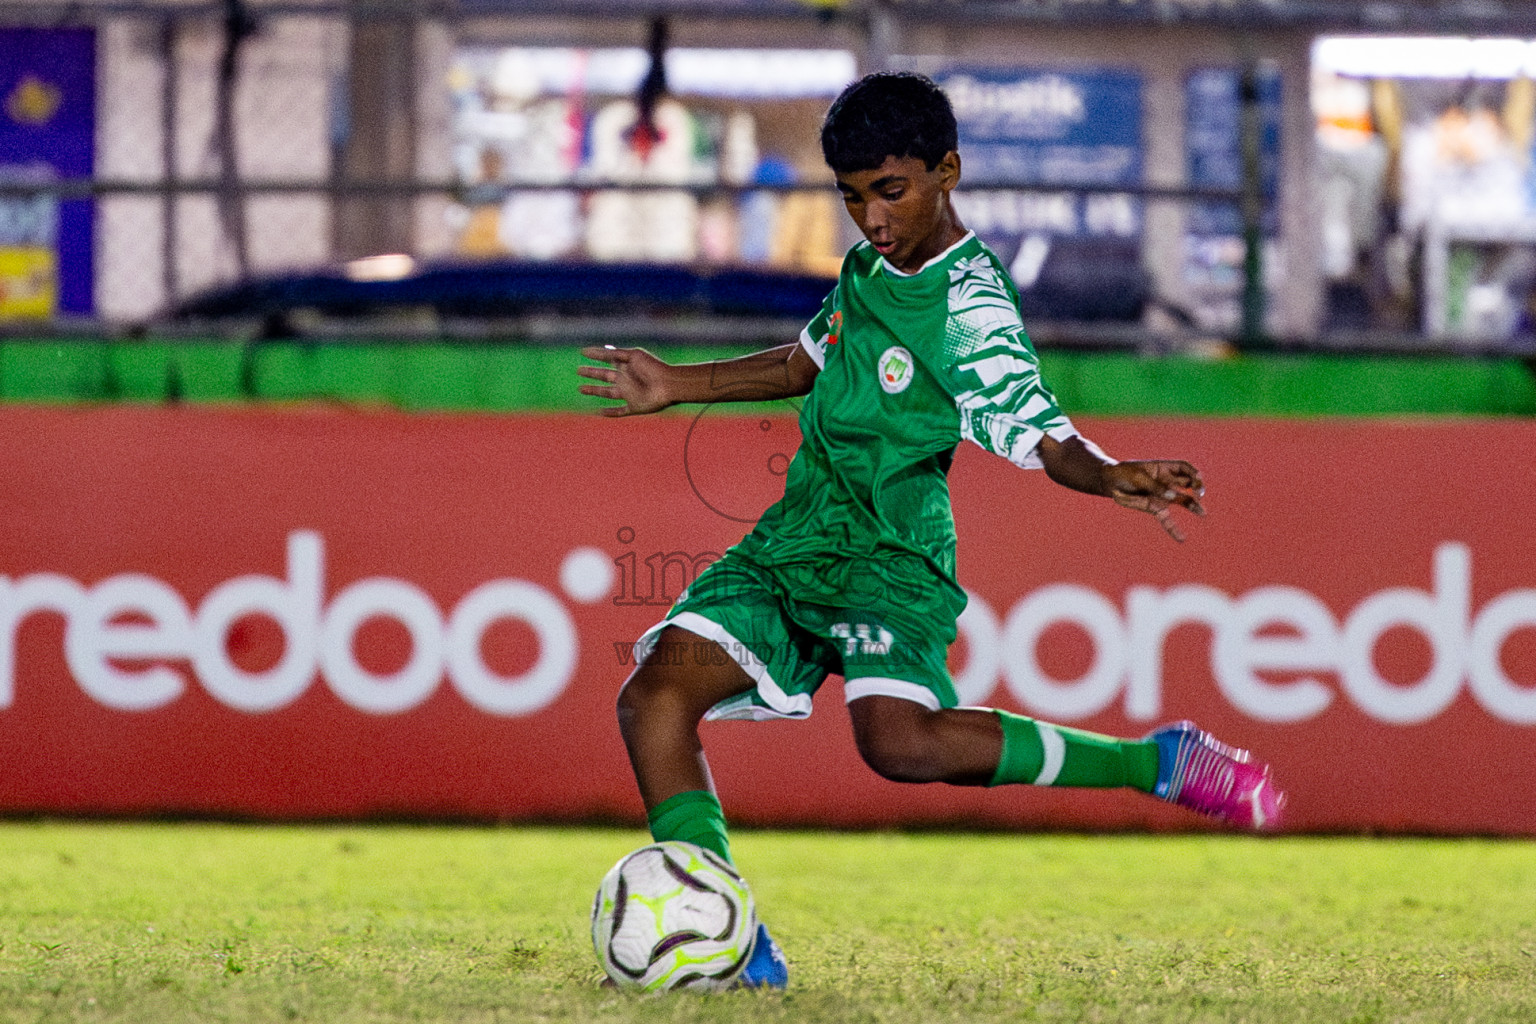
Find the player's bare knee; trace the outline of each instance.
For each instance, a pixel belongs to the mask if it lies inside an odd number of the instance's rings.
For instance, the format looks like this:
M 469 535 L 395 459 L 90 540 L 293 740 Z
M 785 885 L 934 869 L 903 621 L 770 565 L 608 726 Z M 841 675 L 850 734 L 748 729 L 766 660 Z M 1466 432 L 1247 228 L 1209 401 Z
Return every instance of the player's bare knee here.
M 872 695 L 857 698 L 849 703 L 849 709 L 856 745 L 865 763 L 878 774 L 891 781 L 910 782 L 931 782 L 945 777 L 942 762 L 942 744 L 936 730 L 935 712 L 916 702 L 884 695 Z
M 648 661 L 623 684 L 617 697 L 616 708 L 621 731 L 652 726 L 695 726 L 707 710 L 730 692 L 716 692 L 721 688 L 706 674 L 689 670 L 680 670 L 665 664 Z M 727 686 L 727 691 L 741 688 Z
M 621 687 L 615 702 L 616 715 L 622 732 L 627 732 L 641 715 L 646 703 L 642 690 L 632 685 L 636 680 L 633 674 Z
M 617 696 L 616 709 L 622 729 L 644 718 L 659 715 L 665 715 L 680 703 L 679 684 L 676 680 L 650 666 L 642 666 L 625 681 Z
M 871 725 L 855 730 L 856 745 L 865 763 L 880 776 L 890 781 L 920 783 L 934 781 L 941 777 L 934 744 L 927 729 L 906 730 Z

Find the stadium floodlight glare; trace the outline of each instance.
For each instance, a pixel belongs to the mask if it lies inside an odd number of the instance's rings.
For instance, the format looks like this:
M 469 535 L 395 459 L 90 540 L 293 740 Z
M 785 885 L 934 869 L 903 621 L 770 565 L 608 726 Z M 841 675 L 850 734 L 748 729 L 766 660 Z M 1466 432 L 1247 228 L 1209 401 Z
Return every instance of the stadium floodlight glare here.
M 347 262 L 343 267 L 346 278 L 361 282 L 393 281 L 404 279 L 414 273 L 416 268 L 415 260 L 409 255 L 392 253 L 364 257 Z
M 847 50 L 711 48 L 672 48 L 666 53 L 666 73 L 669 92 L 680 95 L 756 98 L 833 97 L 858 75 L 855 55 Z M 568 47 L 512 47 L 495 51 L 493 80 L 498 90 L 511 95 L 567 94 L 624 95 L 634 92 L 650 66 L 647 51 L 637 47 L 582 50 Z
M 1536 74 L 1536 41 L 1515 38 L 1493 37 L 1482 38 L 1446 37 L 1327 36 L 1317 39 L 1311 52 L 1315 69 L 1349 77 L 1507 80 L 1522 75 Z
M 670 86 L 681 94 L 728 96 L 797 97 L 834 96 L 857 77 L 857 63 L 852 52 L 839 50 L 687 49 L 679 49 L 668 53 L 667 72 Z

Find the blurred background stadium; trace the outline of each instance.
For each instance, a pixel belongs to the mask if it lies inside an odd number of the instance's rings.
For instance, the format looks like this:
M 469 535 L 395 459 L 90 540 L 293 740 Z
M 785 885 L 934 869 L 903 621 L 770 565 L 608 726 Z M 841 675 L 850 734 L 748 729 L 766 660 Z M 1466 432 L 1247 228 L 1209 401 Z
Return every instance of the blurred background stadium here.
M 477 0 L 454 3 L 60 3 L 8 0 L 0 5 L 5 71 L 1 320 L 9 333 L 162 331 L 199 312 L 260 318 L 280 307 L 296 315 L 268 330 L 315 330 L 314 314 L 360 309 L 318 286 L 210 304 L 210 290 L 326 270 L 352 281 L 406 279 L 436 266 L 610 263 L 746 268 L 829 276 L 852 237 L 815 146 L 819 114 L 843 84 L 870 68 L 914 68 L 938 75 L 956 96 L 968 160 L 963 214 L 1012 265 L 1048 341 L 1164 351 L 1219 339 L 1331 349 L 1526 352 L 1536 332 L 1526 306 L 1536 234 L 1531 163 L 1535 13 L 1524 3 L 1186 2 L 678 2 Z M 459 328 L 431 286 L 387 292 L 381 320 L 392 330 L 431 336 Z M 478 313 L 523 311 L 488 273 Z M 654 147 L 636 143 L 637 102 L 656 133 Z M 518 323 L 503 323 L 499 336 L 523 341 Z
M 1536 832 L 1536 794 L 1506 788 L 1536 725 L 1536 544 L 1520 504 L 1531 489 L 1536 339 L 1536 4 L 1325 0 L 713 0 L 466 0 L 334 3 L 0 0 L 0 426 L 6 523 L 0 548 L 0 812 L 640 821 L 610 709 L 633 639 L 777 494 L 796 430 L 789 406 L 703 411 L 614 425 L 583 414 L 573 369 L 583 342 L 641 343 L 682 359 L 788 342 L 822 298 L 853 235 L 816 145 L 820 115 L 843 85 L 872 68 L 917 68 L 944 83 L 957 106 L 965 171 L 960 213 L 1012 268 L 1049 381 L 1111 452 L 1185 455 L 1206 470 L 1214 516 L 1182 550 L 1095 506 L 963 451 L 953 476 L 969 610 L 954 658 L 966 697 L 1129 734 L 1186 714 L 1273 758 L 1292 791 L 1301 831 Z M 732 819 L 760 823 L 1194 827 L 1185 817 L 1117 794 L 1035 794 L 1027 801 L 886 786 L 859 766 L 835 707 L 805 726 L 719 727 L 720 779 Z M 837 780 L 809 793 L 752 772 L 768 748 Z

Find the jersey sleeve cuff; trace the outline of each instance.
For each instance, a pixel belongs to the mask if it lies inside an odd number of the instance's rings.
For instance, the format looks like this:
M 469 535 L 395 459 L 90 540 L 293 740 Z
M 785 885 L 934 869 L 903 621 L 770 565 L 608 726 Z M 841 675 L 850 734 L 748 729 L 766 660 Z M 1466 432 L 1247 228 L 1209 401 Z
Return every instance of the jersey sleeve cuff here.
M 1031 470 L 1044 468 L 1039 452 L 1038 443 L 1043 434 L 1037 436 L 1034 444 L 1026 450 L 1020 450 L 1022 446 L 1016 446 L 1014 452 L 1009 454 L 1009 461 L 1022 469 Z
M 1048 436 L 1059 443 L 1064 442 L 1072 438 L 1078 438 L 1085 447 L 1111 465 L 1118 464 L 1118 460 L 1108 455 L 1094 442 L 1080 433 L 1070 421 L 1063 416 L 1062 422 L 1050 428 L 1035 439 L 1035 443 L 1019 457 L 1009 460 L 1022 469 L 1044 469 L 1039 453 L 1039 442 L 1043 437 Z
M 1026 449 L 1021 445 L 1016 445 L 1014 451 L 1009 456 L 1009 461 L 1023 469 L 1044 469 L 1039 453 L 1039 443 L 1042 438 L 1048 436 L 1058 442 L 1064 442 L 1073 437 L 1081 438 L 1085 444 L 1097 452 L 1098 448 L 1080 434 L 1070 420 L 1063 415 L 1060 422 L 1035 436 L 1031 445 Z
M 1083 437 L 1079 432 L 1068 418 L 1063 416 L 1061 422 L 1045 431 L 1045 435 L 1059 442 L 1064 442 L 1073 437 Z M 1088 440 L 1083 438 L 1084 442 Z
M 1080 433 L 1070 421 L 1063 415 L 1063 422 L 1057 426 L 1053 427 L 1046 431 L 1046 435 L 1059 442 L 1064 442 L 1073 437 L 1077 437 L 1087 449 L 1111 465 L 1116 465 L 1119 461 L 1106 453 L 1093 441 Z
M 823 344 L 813 339 L 808 329 L 802 329 L 799 340 L 801 347 L 805 349 L 820 370 L 825 368 L 825 349 Z

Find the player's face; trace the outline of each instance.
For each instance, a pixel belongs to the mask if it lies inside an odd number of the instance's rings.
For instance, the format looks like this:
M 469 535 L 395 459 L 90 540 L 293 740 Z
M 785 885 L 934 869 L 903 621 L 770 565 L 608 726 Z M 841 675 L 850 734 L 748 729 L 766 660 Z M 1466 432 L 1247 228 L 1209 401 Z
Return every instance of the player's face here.
M 948 199 L 960 178 L 960 159 L 952 150 L 930 171 L 921 158 L 888 156 L 879 168 L 838 174 L 836 180 L 849 213 L 866 239 L 897 269 L 911 273 L 960 239 L 965 233 Z

